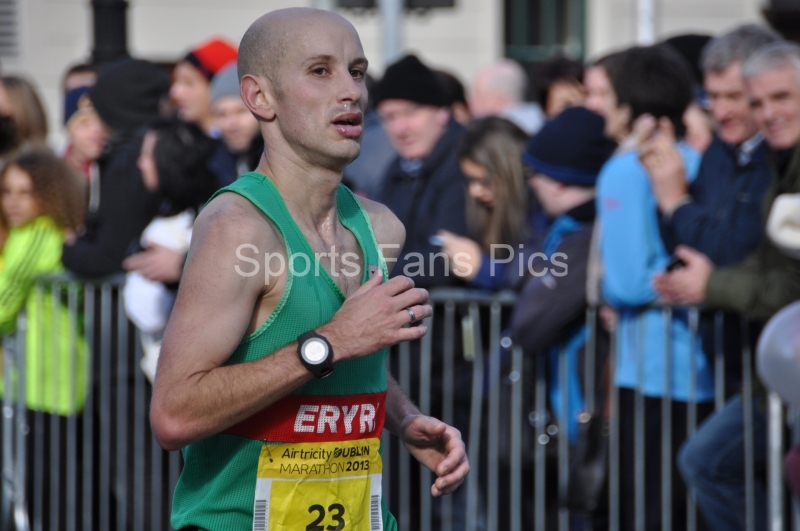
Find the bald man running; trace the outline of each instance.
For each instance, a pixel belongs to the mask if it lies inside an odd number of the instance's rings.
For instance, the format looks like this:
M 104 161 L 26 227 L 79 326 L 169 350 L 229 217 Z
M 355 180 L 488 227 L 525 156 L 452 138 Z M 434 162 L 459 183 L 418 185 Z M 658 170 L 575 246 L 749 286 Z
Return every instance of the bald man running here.
M 342 169 L 360 153 L 367 62 L 356 31 L 344 18 L 329 12 L 300 8 L 276 11 L 263 16 L 248 29 L 240 45 L 239 60 L 242 99 L 257 118 L 267 147 L 257 170 L 219 192 L 198 217 L 181 287 L 164 339 L 152 401 L 151 424 L 160 444 L 170 450 L 183 449 L 185 466 L 175 492 L 172 525 L 175 529 L 234 530 L 395 530 L 397 524 L 382 502 L 379 439 L 384 426 L 403 440 L 408 451 L 438 475 L 430 490 L 434 496 L 450 493 L 462 483 L 470 468 L 459 431 L 417 411 L 385 369 L 388 346 L 425 335 L 425 326 L 405 327 L 432 314 L 427 292 L 403 276 L 388 280 L 387 262 L 395 260 L 406 236 L 402 224 L 383 205 L 357 198 L 341 185 Z

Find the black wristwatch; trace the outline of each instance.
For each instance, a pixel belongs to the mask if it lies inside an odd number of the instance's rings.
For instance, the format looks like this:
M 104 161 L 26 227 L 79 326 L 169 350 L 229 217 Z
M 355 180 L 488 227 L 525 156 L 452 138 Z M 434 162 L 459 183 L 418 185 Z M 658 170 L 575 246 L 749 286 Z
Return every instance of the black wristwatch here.
M 333 363 L 333 351 L 331 345 L 325 337 L 312 330 L 299 336 L 297 350 L 300 361 L 317 379 L 322 379 L 330 375 L 334 372 Z

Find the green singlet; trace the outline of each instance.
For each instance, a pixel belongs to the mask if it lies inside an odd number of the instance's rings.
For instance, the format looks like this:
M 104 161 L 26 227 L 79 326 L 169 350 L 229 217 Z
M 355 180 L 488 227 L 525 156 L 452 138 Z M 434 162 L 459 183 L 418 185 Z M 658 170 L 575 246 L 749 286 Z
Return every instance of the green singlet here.
M 325 379 L 311 381 L 297 391 L 236 426 L 183 448 L 184 467 L 175 490 L 171 523 L 174 530 L 192 526 L 205 530 L 335 529 L 396 531 L 397 525 L 380 495 L 380 460 L 378 447 L 385 416 L 386 374 L 385 360 L 388 348 L 367 357 L 336 363 L 334 374 Z M 292 218 L 274 184 L 262 174 L 250 172 L 214 195 L 233 191 L 249 200 L 270 219 L 283 236 L 286 248 L 286 285 L 279 303 L 267 320 L 253 333 L 243 339 L 226 364 L 249 363 L 265 357 L 296 340 L 299 335 L 329 322 L 346 298 L 326 270 L 321 267 L 306 238 Z M 389 277 L 386 263 L 377 243 L 369 217 L 353 193 L 341 184 L 337 192 L 337 209 L 340 222 L 356 236 L 364 257 L 363 283 L 368 278 L 370 265 L 379 266 L 385 279 Z

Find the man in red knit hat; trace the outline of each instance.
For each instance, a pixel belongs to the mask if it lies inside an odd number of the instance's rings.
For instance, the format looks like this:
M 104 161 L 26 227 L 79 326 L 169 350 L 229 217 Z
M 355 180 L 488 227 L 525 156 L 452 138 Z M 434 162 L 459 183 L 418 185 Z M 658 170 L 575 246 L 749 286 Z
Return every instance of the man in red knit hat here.
M 179 117 L 185 121 L 196 124 L 210 136 L 213 122 L 210 100 L 210 91 L 211 81 L 217 73 L 230 63 L 236 61 L 238 56 L 236 47 L 221 39 L 215 38 L 201 44 L 191 51 L 176 65 L 173 76 L 173 81 L 170 91 L 170 96 L 177 108 Z

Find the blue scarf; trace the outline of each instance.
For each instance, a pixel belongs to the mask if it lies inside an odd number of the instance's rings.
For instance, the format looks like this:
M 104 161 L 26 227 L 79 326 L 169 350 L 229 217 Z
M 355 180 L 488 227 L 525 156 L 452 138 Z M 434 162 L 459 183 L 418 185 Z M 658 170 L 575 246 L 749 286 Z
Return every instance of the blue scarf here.
M 578 427 L 578 415 L 584 408 L 584 402 L 580 380 L 578 361 L 578 352 L 586 344 L 586 327 L 584 323 L 563 343 L 552 347 L 548 353 L 549 381 L 549 397 L 556 417 L 560 416 L 561 410 L 561 395 L 559 387 L 559 373 L 560 352 L 564 349 L 568 375 L 568 412 L 569 416 L 566 420 L 568 435 L 571 443 L 575 443 L 577 439 Z M 543 244 L 543 251 L 549 258 L 556 252 L 562 243 L 565 236 L 581 229 L 585 225 L 564 213 L 555 219 L 551 225 Z

